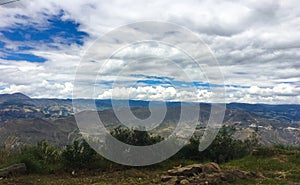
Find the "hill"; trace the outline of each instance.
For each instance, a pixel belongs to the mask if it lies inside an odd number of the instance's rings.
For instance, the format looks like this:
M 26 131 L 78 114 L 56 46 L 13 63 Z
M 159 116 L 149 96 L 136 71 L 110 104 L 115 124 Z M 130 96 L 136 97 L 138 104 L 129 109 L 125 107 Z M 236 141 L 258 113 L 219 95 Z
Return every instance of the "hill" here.
M 33 99 L 20 93 L 6 94 L 0 95 L 0 145 L 4 145 L 5 143 L 15 141 L 14 145 L 33 144 L 44 139 L 55 145 L 64 145 L 76 137 L 80 137 L 74 116 L 72 104 L 72 100 L 68 99 Z M 277 105 L 251 104 L 234 103 L 226 105 L 227 107 L 223 123 L 228 126 L 234 126 L 236 130 L 235 138 L 244 139 L 256 134 L 262 144 L 269 145 L 277 144 L 296 145 L 300 145 L 300 105 Z M 166 137 L 173 131 L 180 117 L 181 102 L 167 102 L 167 113 L 161 124 L 157 128 L 153 130 L 154 133 Z M 97 109 L 101 119 L 108 128 L 112 128 L 121 124 L 112 109 L 112 100 L 95 100 Z M 149 101 L 130 100 L 129 103 L 131 109 L 138 118 L 147 118 L 150 114 L 148 107 Z M 200 108 L 198 124 L 196 133 L 201 134 L 204 132 L 210 113 L 211 105 L 206 103 L 200 103 Z M 127 104 L 127 100 L 114 100 L 114 105 L 117 109 L 116 110 L 121 111 Z M 84 110 L 93 104 L 93 100 L 83 99 L 79 100 L 82 105 L 82 110 Z M 150 102 L 158 109 L 166 102 Z M 186 103 L 181 104 L 187 106 L 192 104 Z

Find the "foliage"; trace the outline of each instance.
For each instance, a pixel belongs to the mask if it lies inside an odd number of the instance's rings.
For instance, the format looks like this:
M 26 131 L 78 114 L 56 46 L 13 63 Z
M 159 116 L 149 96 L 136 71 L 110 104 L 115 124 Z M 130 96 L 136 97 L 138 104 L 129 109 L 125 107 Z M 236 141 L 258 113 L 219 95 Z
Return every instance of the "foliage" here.
M 12 154 L 9 156 L 5 152 L 0 152 L 1 156 L 6 159 L 1 160 L 6 162 L 6 164 L 11 164 L 17 162 L 23 162 L 27 165 L 29 172 L 36 173 L 51 173 L 55 171 L 60 171 L 72 169 L 110 169 L 123 168 L 122 166 L 113 163 L 105 159 L 94 151 L 85 140 L 75 140 L 72 144 L 67 146 L 63 149 L 59 149 L 46 143 L 44 140 L 33 146 L 27 146 L 17 153 Z M 163 163 L 151 166 L 152 168 L 168 166 L 168 164 L 181 163 L 180 161 L 214 161 L 220 163 L 222 163 L 247 157 L 256 158 L 265 158 L 283 155 L 287 155 L 291 156 L 291 160 L 295 160 L 295 164 L 299 164 L 299 152 L 294 148 L 283 146 L 266 147 L 258 146 L 257 141 L 254 137 L 244 141 L 238 140 L 233 137 L 235 130 L 236 129 L 223 127 L 220 131 L 215 139 L 209 147 L 205 151 L 201 152 L 198 150 L 200 138 L 199 136 L 194 136 L 190 139 L 190 143 L 181 149 L 175 156 Z M 113 136 L 119 140 L 132 145 L 142 146 L 143 145 L 151 145 L 164 139 L 158 136 L 154 136 L 145 131 L 139 131 L 122 127 L 118 127 L 111 132 Z M 277 164 L 276 161 L 267 164 L 269 168 L 275 169 Z M 275 167 L 271 167 L 274 163 Z
M 62 155 L 62 160 L 65 166 L 66 167 L 77 168 L 81 168 L 88 167 L 95 158 L 97 154 L 89 145 L 85 140 L 75 140 L 72 145 L 67 145 L 65 149 L 63 150 Z
M 71 178 L 69 173 L 61 173 L 53 175 L 46 175 L 32 174 L 10 178 L 2 179 L 0 184 L 44 184 L 59 185 L 63 184 L 67 185 L 76 184 L 80 185 L 91 184 L 97 185 L 114 184 L 132 184 L 130 185 L 139 184 L 164 184 L 160 180 L 161 175 L 165 173 L 168 170 L 173 168 L 197 163 L 199 161 L 181 160 L 171 160 L 171 159 L 152 166 L 140 168 L 134 167 L 121 169 L 118 167 L 108 170 L 103 166 L 104 171 L 86 171 L 86 170 L 79 172 L 77 177 Z M 235 182 L 234 184 L 243 184 L 247 185 L 258 184 L 297 184 L 300 180 L 300 152 L 298 151 L 282 150 L 282 153 L 271 157 L 259 157 L 249 155 L 240 159 L 236 159 L 226 163 L 222 163 L 220 166 L 222 170 L 230 170 L 237 169 L 245 171 L 249 171 L 259 173 L 265 177 L 261 178 L 243 179 Z
M 279 149 L 286 150 L 300 150 L 300 146 L 290 145 L 280 144 L 276 144 L 272 147 Z
M 186 145 L 173 157 L 171 158 L 176 159 L 185 159 L 198 160 L 203 161 L 204 159 L 204 154 L 199 151 L 200 137 L 195 135 L 190 138 L 190 143 Z
M 220 163 L 227 162 L 231 160 L 241 158 L 249 154 L 256 145 L 256 142 L 251 140 L 243 140 L 245 141 L 234 139 L 233 136 L 235 129 L 236 128 L 232 127 L 229 128 L 223 127 L 219 132 L 217 136 L 210 146 L 204 151 L 204 155 L 213 161 Z
M 114 129 L 113 130 L 111 133 L 112 136 L 121 141 L 127 144 L 138 146 L 142 146 L 151 145 L 159 142 L 163 140 L 164 139 L 160 136 L 156 136 L 150 135 L 147 131 L 143 131 L 137 130 L 121 127 L 118 127 Z
M 252 155 L 253 156 L 262 158 L 278 156 L 279 155 L 293 155 L 298 153 L 299 155 L 299 147 L 293 146 L 279 145 L 275 145 L 273 146 L 262 146 L 258 147 L 251 153 Z
M 254 148 L 258 146 L 257 138 L 253 136 L 249 139 L 243 140 L 234 139 L 233 135 L 235 131 L 234 127 L 227 128 L 224 126 L 219 132 L 216 137 L 212 143 L 205 151 L 201 152 L 198 149 L 200 142 L 200 136 L 194 136 L 190 139 L 190 143 L 184 147 L 176 154 L 175 158 L 191 159 L 203 161 L 205 160 L 209 161 L 213 161 L 219 163 L 227 162 L 231 160 L 241 158 L 251 153 Z
M 296 182 L 300 182 L 300 152 L 297 150 L 286 150 L 276 149 L 273 147 L 259 147 L 258 150 L 263 149 L 264 152 L 271 151 L 276 151 L 276 153 L 273 153 L 273 156 L 267 155 L 260 155 L 259 157 L 255 155 L 249 155 L 240 159 L 230 161 L 230 162 L 222 164 L 221 167 L 225 169 L 238 169 L 248 171 L 260 172 L 265 178 L 261 179 L 257 182 L 247 183 L 248 184 L 293 184 Z
M 60 150 L 55 147 L 50 145 L 45 141 L 41 141 L 35 146 L 28 146 L 24 147 L 21 151 L 21 153 L 18 157 L 20 162 L 21 162 L 25 163 L 27 167 L 30 172 L 47 173 L 52 172 L 56 169 L 56 165 L 55 164 L 60 161 Z

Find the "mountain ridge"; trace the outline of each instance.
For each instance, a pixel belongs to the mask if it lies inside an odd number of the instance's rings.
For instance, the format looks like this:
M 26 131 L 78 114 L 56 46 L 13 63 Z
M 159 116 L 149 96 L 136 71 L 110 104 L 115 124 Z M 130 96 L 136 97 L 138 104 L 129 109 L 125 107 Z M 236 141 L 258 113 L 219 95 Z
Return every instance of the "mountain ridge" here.
M 70 142 L 70 138 L 80 137 L 76 122 L 74 116 L 72 100 L 68 99 L 32 99 L 25 95 L 19 93 L 10 95 L 0 95 L 0 112 L 0 146 L 4 144 L 10 137 L 15 136 L 19 144 L 34 144 L 34 142 L 45 139 L 53 144 L 64 145 Z M 236 129 L 236 138 L 245 139 L 254 133 L 258 133 L 261 143 L 268 145 L 277 144 L 300 145 L 300 105 L 278 105 L 254 104 L 235 103 L 231 104 L 226 104 L 226 110 L 223 124 L 227 126 L 234 126 Z M 126 108 L 128 104 L 128 100 L 107 100 L 95 100 L 98 113 L 104 121 L 106 126 L 112 128 L 121 124 L 114 112 Z M 180 116 L 180 102 L 167 102 L 167 113 L 164 120 L 155 132 L 163 136 L 167 136 L 173 130 Z M 199 104 L 200 108 L 198 124 L 196 132 L 202 134 L 210 116 L 211 104 L 207 103 L 188 103 L 182 102 L 185 106 Z M 132 112 L 139 118 L 145 119 L 151 114 L 148 108 L 150 101 L 133 100 L 129 100 L 129 105 Z M 92 100 L 82 100 L 78 101 L 83 105 L 83 110 L 89 108 L 95 102 Z M 157 109 L 166 102 L 150 102 Z M 115 103 L 115 110 L 112 109 L 112 101 Z M 77 114 L 82 110 L 76 110 Z

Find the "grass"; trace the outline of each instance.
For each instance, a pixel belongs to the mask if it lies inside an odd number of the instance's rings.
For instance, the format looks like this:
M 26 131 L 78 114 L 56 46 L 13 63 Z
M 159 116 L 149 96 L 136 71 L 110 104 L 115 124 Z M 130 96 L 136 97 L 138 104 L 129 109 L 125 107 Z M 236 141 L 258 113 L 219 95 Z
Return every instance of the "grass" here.
M 82 172 L 73 176 L 69 173 L 58 174 L 46 175 L 37 175 L 33 174 L 22 176 L 5 179 L 0 180 L 0 184 L 21 184 L 44 185 L 84 185 L 88 184 L 95 185 L 101 185 L 122 184 L 127 185 L 142 184 L 159 184 L 159 173 L 156 171 L 145 169 L 126 169 L 124 170 L 116 171 L 94 172 Z
M 197 163 L 197 161 L 189 160 L 174 160 L 170 159 L 161 163 L 150 166 L 142 167 L 128 167 L 115 164 L 111 162 L 106 161 L 106 169 L 83 170 L 75 171 L 75 175 L 71 175 L 71 171 L 67 172 L 68 170 L 63 172 L 59 171 L 52 174 L 37 174 L 31 173 L 27 175 L 13 177 L 0 180 L 0 184 L 19 184 L 42 185 L 85 185 L 89 184 L 94 185 L 101 185 L 122 184 L 127 185 L 143 184 L 148 185 L 161 184 L 160 180 L 160 176 L 168 170 L 176 166 L 183 166 Z
M 74 185 L 72 184 L 84 185 L 88 184 L 95 185 L 101 185 L 122 184 L 126 185 L 145 184 L 162 184 L 160 181 L 160 176 L 168 170 L 175 166 L 192 164 L 197 163 L 197 161 L 187 160 L 169 160 L 152 166 L 135 168 L 131 167 L 124 167 L 117 169 L 112 168 L 104 171 L 96 170 L 76 172 L 76 176 L 72 176 L 71 173 L 63 172 L 65 173 L 42 175 L 32 174 L 0 180 L 0 184 L 21 184 L 44 185 Z M 258 156 L 249 155 L 241 159 L 231 161 L 220 165 L 222 169 L 238 169 L 247 171 L 260 172 L 265 177 L 261 179 L 247 179 L 236 182 L 236 184 L 244 185 L 261 184 L 271 184 L 269 185 L 300 183 L 300 151 L 288 151 L 280 150 L 280 152 L 270 157 Z
M 300 183 L 300 150 L 290 151 L 280 150 L 278 153 L 270 157 L 262 157 L 250 155 L 241 159 L 231 161 L 220 166 L 224 169 L 239 169 L 247 171 L 251 171 L 258 172 L 262 173 L 265 178 L 256 180 L 245 181 L 240 183 L 247 184 L 285 184 Z
M 179 159 L 178 157 L 174 157 L 161 163 L 144 167 L 129 167 L 116 164 L 105 159 L 99 155 L 94 155 L 90 156 L 89 150 L 86 150 L 86 156 L 92 157 L 92 161 L 81 167 L 77 166 L 76 168 L 72 165 L 66 165 L 65 160 L 70 158 L 62 158 L 64 155 L 55 155 L 62 152 L 59 150 L 42 142 L 36 146 L 28 147 L 20 153 L 14 153 L 0 152 L 0 168 L 7 166 L 14 163 L 25 162 L 29 170 L 30 174 L 21 176 L 17 176 L 5 179 L 0 179 L 0 184 L 19 184 L 42 185 L 77 185 L 85 185 L 89 184 L 94 185 L 119 184 L 129 185 L 140 184 L 162 184 L 160 181 L 160 176 L 173 167 L 184 166 L 201 162 L 195 160 Z M 300 183 L 300 152 L 299 148 L 288 148 L 280 146 L 271 148 L 265 147 L 259 147 L 250 154 L 240 159 L 236 159 L 220 165 L 221 169 L 228 170 L 236 169 L 260 173 L 265 177 L 258 179 L 244 179 L 235 183 L 238 184 L 287 184 Z M 63 151 L 70 151 L 71 156 L 75 155 L 79 159 L 85 159 L 85 156 L 73 149 Z M 75 168 L 75 175 L 70 174 Z

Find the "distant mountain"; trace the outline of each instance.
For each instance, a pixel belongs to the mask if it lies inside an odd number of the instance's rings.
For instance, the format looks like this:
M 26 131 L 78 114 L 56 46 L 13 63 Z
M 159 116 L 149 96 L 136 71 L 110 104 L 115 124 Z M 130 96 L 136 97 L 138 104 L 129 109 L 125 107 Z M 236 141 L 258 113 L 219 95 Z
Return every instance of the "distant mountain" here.
M 31 98 L 21 93 L 15 93 L 13 94 L 0 94 L 0 103 L 13 102 L 20 103 L 18 102 L 26 101 L 30 101 L 31 99 Z
M 300 105 L 294 104 L 268 105 L 270 104 L 254 104 L 234 103 L 229 103 L 231 104 L 227 104 L 227 107 L 231 109 L 236 109 L 254 113 L 261 116 L 267 117 L 272 119 L 281 120 L 286 122 L 299 121 L 300 119 Z
M 74 116 L 72 104 L 72 100 L 68 99 L 33 99 L 20 93 L 6 94 L 0 95 L 0 146 L 14 141 L 15 145 L 32 144 L 44 139 L 53 144 L 60 145 L 65 145 L 75 138 L 80 137 Z M 247 138 L 255 133 L 263 144 L 270 145 L 278 143 L 292 145 L 300 145 L 300 105 L 277 105 L 255 104 L 232 103 L 228 104 L 224 120 L 224 125 L 237 127 L 235 137 L 242 139 Z M 108 128 L 112 128 L 121 124 L 112 109 L 114 104 L 115 111 L 122 111 L 128 104 L 127 100 L 111 100 L 95 100 L 82 99 L 77 101 L 81 104 L 82 111 L 96 104 L 101 120 Z M 167 113 L 162 123 L 152 132 L 164 136 L 168 136 L 174 129 L 179 119 L 181 110 L 181 105 L 187 106 L 196 104 L 176 102 L 167 102 Z M 151 114 L 148 108 L 150 101 L 129 100 L 129 106 L 135 115 L 139 118 L 146 118 Z M 203 133 L 210 115 L 211 104 L 201 103 L 200 108 L 197 130 L 199 134 Z M 161 102 L 157 101 L 150 104 L 159 109 L 166 102 Z M 75 111 L 80 113 L 81 108 Z
M 21 93 L 15 93 L 13 94 L 4 94 L 0 95 L 0 121 L 14 120 L 19 119 L 44 118 L 56 117 L 57 118 L 72 115 L 72 100 L 45 99 L 33 99 Z

